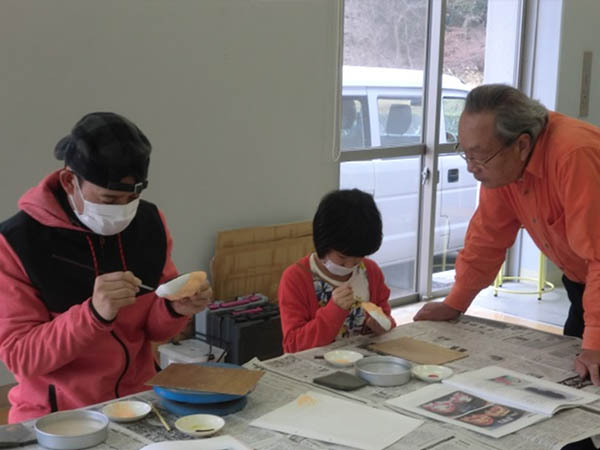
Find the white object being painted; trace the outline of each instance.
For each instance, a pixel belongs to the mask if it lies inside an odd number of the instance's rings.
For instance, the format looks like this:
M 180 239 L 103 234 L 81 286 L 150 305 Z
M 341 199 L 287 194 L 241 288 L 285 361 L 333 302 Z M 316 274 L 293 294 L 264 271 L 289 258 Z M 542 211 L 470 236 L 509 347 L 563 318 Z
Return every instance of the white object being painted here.
M 197 271 L 184 274 L 166 283 L 160 285 L 156 290 L 156 295 L 174 301 L 180 300 L 187 297 L 190 297 L 197 293 L 201 285 L 207 278 L 206 272 L 201 271 Z

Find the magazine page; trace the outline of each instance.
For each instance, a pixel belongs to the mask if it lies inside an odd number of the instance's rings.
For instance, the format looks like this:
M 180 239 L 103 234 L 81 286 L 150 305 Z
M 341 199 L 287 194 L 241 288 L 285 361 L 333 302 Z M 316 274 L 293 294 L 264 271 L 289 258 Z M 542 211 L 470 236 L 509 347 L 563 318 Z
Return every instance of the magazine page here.
M 502 403 L 514 407 L 549 416 L 553 415 L 558 410 L 586 404 L 598 400 L 600 396 L 594 394 L 555 383 L 496 366 L 489 366 L 484 368 L 455 375 L 443 381 L 443 383 L 483 397 L 490 401 Z
M 499 438 L 546 419 L 547 417 L 520 409 L 492 402 L 447 385 L 439 384 L 434 384 L 405 395 L 386 401 L 386 405 L 397 410 L 406 410 L 444 422 L 450 423 L 494 438 Z

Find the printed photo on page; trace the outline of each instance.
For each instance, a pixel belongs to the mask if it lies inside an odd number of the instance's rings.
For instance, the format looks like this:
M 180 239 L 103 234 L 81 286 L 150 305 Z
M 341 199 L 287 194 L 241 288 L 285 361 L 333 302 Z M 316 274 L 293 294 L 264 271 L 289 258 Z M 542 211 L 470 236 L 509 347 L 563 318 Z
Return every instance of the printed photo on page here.
M 534 377 L 497 366 L 491 366 L 459 374 L 443 381 L 443 383 L 476 395 L 491 401 L 549 416 L 562 409 L 574 407 L 592 402 L 600 399 L 597 395 Z
M 506 435 L 545 419 L 545 416 L 525 411 L 525 410 L 491 402 L 477 396 L 452 387 L 438 384 L 425 387 L 409 394 L 388 401 L 385 403 L 395 409 L 403 409 L 441 421 L 454 424 L 491 437 L 498 438 Z

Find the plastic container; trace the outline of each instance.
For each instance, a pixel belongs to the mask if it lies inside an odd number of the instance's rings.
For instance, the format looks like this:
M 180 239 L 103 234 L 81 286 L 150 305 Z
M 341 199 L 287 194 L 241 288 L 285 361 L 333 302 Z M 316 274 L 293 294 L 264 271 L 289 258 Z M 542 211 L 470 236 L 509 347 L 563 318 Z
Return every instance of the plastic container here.
M 177 344 L 170 343 L 159 346 L 158 349 L 160 356 L 160 365 L 163 369 L 172 363 L 196 363 L 205 362 L 211 360 L 218 360 L 223 353 L 223 349 L 214 346 L 210 347 L 207 343 L 196 339 L 189 339 L 181 341 Z M 209 359 L 209 351 L 211 351 L 214 358 Z
M 361 359 L 355 363 L 356 374 L 362 378 L 370 384 L 380 386 L 395 386 L 407 383 L 411 377 L 411 373 L 412 363 L 401 358 L 390 356 L 372 356 Z

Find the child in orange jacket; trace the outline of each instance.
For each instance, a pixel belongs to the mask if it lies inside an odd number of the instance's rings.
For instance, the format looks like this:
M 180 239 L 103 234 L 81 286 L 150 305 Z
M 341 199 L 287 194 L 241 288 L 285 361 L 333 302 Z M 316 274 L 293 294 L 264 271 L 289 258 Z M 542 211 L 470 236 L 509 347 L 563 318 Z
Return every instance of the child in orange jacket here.
M 284 271 L 279 286 L 278 294 L 283 334 L 283 348 L 285 352 L 294 352 L 329 344 L 338 338 L 348 337 L 370 331 L 380 335 L 395 325 L 390 315 L 391 308 L 388 302 L 390 291 L 385 284 L 383 273 L 374 261 L 365 257 L 377 251 L 382 243 L 382 223 L 380 215 L 372 196 L 357 189 L 332 191 L 322 199 L 313 220 L 313 239 L 316 252 L 304 257 Z M 363 302 L 369 302 L 369 312 L 362 306 Z

